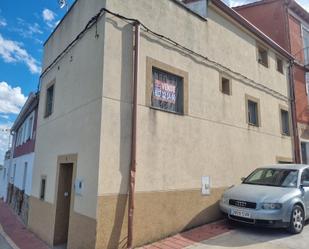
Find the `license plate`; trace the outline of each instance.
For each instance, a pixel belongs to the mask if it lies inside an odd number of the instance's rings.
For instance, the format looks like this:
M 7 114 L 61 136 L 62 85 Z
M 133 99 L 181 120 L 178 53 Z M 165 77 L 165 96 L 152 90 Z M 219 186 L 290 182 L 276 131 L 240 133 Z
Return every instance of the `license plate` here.
M 242 210 L 236 209 L 231 209 L 231 215 L 238 216 L 238 217 L 251 218 L 251 216 L 250 212 Z

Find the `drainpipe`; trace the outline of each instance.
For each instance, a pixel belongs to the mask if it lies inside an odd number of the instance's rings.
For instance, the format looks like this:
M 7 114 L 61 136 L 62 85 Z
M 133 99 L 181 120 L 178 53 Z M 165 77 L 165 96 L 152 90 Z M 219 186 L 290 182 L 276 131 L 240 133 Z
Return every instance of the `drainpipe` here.
M 131 151 L 131 161 L 130 165 L 129 184 L 129 196 L 128 219 L 128 225 L 127 244 L 127 248 L 130 249 L 132 248 L 133 240 L 133 228 L 134 206 L 134 200 L 135 184 L 136 162 L 136 133 L 137 111 L 137 90 L 139 70 L 139 57 L 140 35 L 140 24 L 137 20 L 134 24 L 134 49 L 133 47 L 134 53 L 134 57 L 133 80 L 133 98 L 132 121 L 132 128 Z
M 291 107 L 293 132 L 294 152 L 294 155 L 295 163 L 301 163 L 300 152 L 300 146 L 298 130 L 297 119 L 296 110 L 295 95 L 294 76 L 294 62 L 291 60 L 289 64 L 289 79 L 291 103 Z

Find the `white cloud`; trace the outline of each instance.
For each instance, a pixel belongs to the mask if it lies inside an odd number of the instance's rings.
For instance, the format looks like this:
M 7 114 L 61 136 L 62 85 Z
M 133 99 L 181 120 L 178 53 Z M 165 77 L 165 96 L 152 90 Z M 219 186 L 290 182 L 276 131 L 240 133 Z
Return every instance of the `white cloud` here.
M 259 0 L 226 0 L 225 2 L 231 7 L 239 6 L 251 3 L 261 1 Z
M 22 92 L 20 87 L 13 87 L 6 83 L 7 82 L 2 81 L 1 83 L 0 81 L 0 113 L 3 114 L 18 114 L 21 108 L 24 104 L 27 98 L 24 96 Z
M 6 20 L 2 17 L 0 17 L 0 27 L 4 27 L 8 25 L 7 24 Z
M 23 94 L 20 87 L 13 87 L 3 81 L 0 84 L 0 118 L 7 119 L 0 123 L 0 164 L 2 164 L 4 159 L 5 152 L 8 150 L 10 139 L 9 140 L 10 135 L 9 130 L 12 127 L 13 123 L 8 120 L 10 118 L 8 114 L 18 114 L 21 108 L 24 104 L 27 98 Z
M 50 28 L 54 28 L 59 22 L 60 21 L 55 21 L 57 15 L 52 10 L 45 8 L 42 13 L 43 19 L 48 27 Z
M 53 21 L 55 18 L 55 13 L 52 11 L 46 8 L 47 9 L 44 9 L 42 13 L 44 21 Z
M 6 130 L 11 128 L 12 124 L 13 123 L 8 122 L 6 123 L 4 123 L 0 124 L 0 164 L 3 164 L 5 152 L 8 150 L 9 144 L 9 136 L 10 136 L 8 131 L 6 131 Z
M 231 7 L 239 6 L 255 2 L 262 1 L 260 0 L 223 0 L 225 3 Z M 307 0 L 296 0 L 301 6 L 309 12 L 309 1 Z
M 301 6 L 309 12 L 309 4 L 308 0 L 296 0 Z
M 41 69 L 39 65 L 39 62 L 34 58 L 23 48 L 21 44 L 15 41 L 5 39 L 0 33 L 0 57 L 2 57 L 4 61 L 8 63 L 21 62 L 27 65 L 27 66 L 31 73 L 35 73 L 39 74 L 41 71 Z
M 0 115 L 0 118 L 7 119 L 5 120 L 9 119 L 9 115 Z
M 15 32 L 19 35 L 24 38 L 32 39 L 35 43 L 42 44 L 43 42 L 38 37 L 38 35 L 42 35 L 43 33 L 43 32 L 39 24 L 35 22 L 36 23 L 29 23 L 25 21 L 25 20 L 21 18 L 17 18 L 17 25 L 13 27 L 9 27 L 11 28 L 8 30 Z

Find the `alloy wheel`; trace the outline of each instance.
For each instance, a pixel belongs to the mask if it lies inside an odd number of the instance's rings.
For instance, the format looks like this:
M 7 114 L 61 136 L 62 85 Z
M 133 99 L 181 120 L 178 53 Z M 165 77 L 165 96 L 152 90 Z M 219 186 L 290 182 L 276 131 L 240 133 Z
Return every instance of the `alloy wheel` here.
M 301 206 L 297 205 L 295 205 L 292 210 L 290 223 L 289 230 L 292 234 L 297 234 L 302 232 L 304 225 L 305 218 L 304 217 L 304 212 Z

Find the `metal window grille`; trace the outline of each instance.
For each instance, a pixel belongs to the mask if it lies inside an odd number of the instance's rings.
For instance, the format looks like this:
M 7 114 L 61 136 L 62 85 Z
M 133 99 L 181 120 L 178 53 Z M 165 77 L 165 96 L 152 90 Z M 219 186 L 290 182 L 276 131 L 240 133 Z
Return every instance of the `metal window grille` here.
M 176 113 L 183 114 L 184 110 L 183 85 L 183 78 L 161 70 L 153 68 L 152 75 L 153 83 L 151 103 L 152 107 L 163 110 Z

